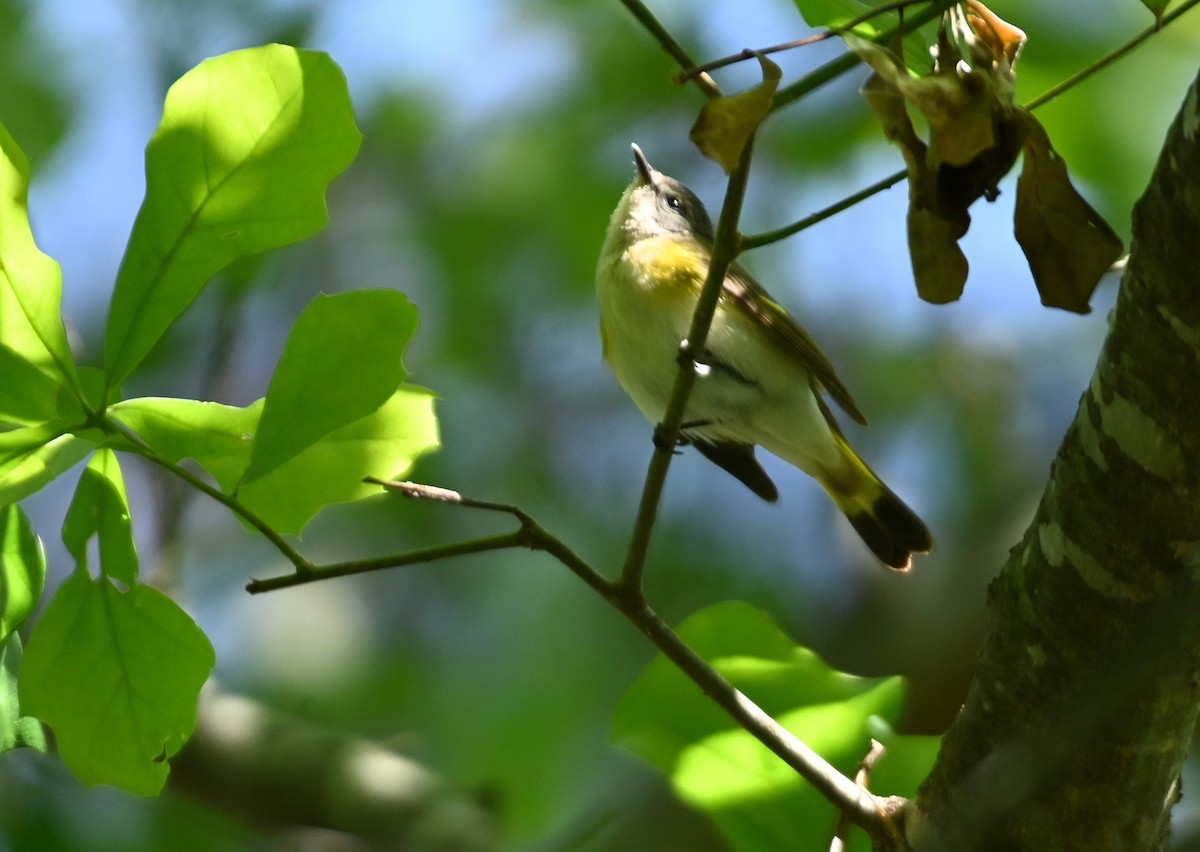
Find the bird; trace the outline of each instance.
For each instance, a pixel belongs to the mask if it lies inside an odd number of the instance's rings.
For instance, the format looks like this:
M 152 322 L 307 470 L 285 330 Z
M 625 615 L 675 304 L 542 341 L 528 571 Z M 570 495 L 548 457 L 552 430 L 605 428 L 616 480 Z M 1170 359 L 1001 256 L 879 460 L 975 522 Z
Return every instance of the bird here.
M 700 198 L 681 182 L 653 168 L 637 144 L 632 145 L 636 176 L 624 191 L 611 218 L 598 261 L 596 279 L 602 353 L 620 385 L 651 424 L 662 422 L 684 352 L 697 375 L 684 414 L 678 442 L 692 446 L 767 502 L 778 501 L 778 489 L 755 455 L 756 446 L 795 466 L 818 482 L 876 558 L 894 571 L 909 571 L 913 555 L 930 552 L 933 542 L 926 524 L 873 472 L 848 443 L 823 395 L 828 395 L 852 420 L 866 426 L 866 419 L 817 342 L 744 268 L 734 262 L 728 269 L 703 351 L 693 352 L 684 344 L 711 259 L 714 237 L 712 222 Z

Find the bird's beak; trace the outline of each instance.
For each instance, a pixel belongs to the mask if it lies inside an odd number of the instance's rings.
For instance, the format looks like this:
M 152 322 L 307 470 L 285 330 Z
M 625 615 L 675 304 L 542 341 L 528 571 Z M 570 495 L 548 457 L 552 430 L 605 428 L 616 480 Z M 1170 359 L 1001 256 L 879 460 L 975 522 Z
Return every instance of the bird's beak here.
M 642 183 L 647 184 L 652 184 L 654 169 L 649 163 L 641 149 L 636 143 L 632 143 L 631 145 L 637 170 Z

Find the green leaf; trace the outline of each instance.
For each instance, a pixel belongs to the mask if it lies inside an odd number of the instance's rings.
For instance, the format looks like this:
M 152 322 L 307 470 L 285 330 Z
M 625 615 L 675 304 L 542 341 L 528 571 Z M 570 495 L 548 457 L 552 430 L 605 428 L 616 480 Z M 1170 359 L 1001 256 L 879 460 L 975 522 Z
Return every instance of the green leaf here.
M 31 426 L 0 433 L 0 505 L 17 502 L 32 494 L 83 459 L 96 447 L 95 442 L 66 432 L 63 423 L 49 423 L 36 426 Z
M 135 584 L 138 573 L 138 562 L 131 527 L 130 516 L 122 473 L 116 455 L 106 448 L 96 452 L 81 476 L 64 521 L 62 536 L 65 545 L 74 558 L 80 571 L 87 571 L 87 544 L 93 535 L 97 536 L 101 576 L 112 577 L 127 585 Z
M 355 158 L 361 137 L 354 123 L 345 77 L 326 54 L 269 44 L 208 59 L 177 81 L 168 92 L 162 120 L 146 152 L 146 194 L 119 271 L 107 326 L 105 347 L 106 397 L 140 362 L 216 272 L 238 257 L 279 247 L 313 235 L 327 220 L 324 193 L 329 182 Z
M 0 383 L 0 423 L 28 425 L 40 423 L 53 418 L 58 408 L 58 400 L 62 385 L 24 356 L 0 342 L 0 375 L 3 379 Z
M 45 557 L 41 542 L 24 512 L 16 503 L 0 507 L 0 642 L 5 639 L 26 620 L 39 601 L 44 587 L 46 571 Z
M 262 399 L 245 408 L 194 400 L 166 398 L 136 398 L 116 403 L 108 408 L 109 416 L 130 428 L 159 454 L 173 462 L 194 459 L 214 477 L 224 492 L 231 493 L 249 464 L 251 447 L 263 406 Z
M 738 850 L 806 849 L 827 846 L 836 815 L 832 807 L 785 764 L 713 704 L 675 666 L 661 656 L 653 660 L 622 699 L 614 718 L 612 738 L 649 761 L 668 777 L 681 800 L 708 813 Z M 680 626 L 679 634 L 711 664 L 777 720 L 843 772 L 850 773 L 869 748 L 868 720 L 874 715 L 894 720 L 899 711 L 902 686 L 900 679 L 863 679 L 832 670 L 812 652 L 796 645 L 755 608 L 740 602 L 725 602 L 695 613 Z
M 3 361 L 15 360 L 28 364 L 62 387 L 72 388 L 76 386 L 74 365 L 61 316 L 61 271 L 57 263 L 37 248 L 29 225 L 27 197 L 30 172 L 26 158 L 6 129 L 0 124 L 0 344 L 9 355 Z M 4 394 L 14 394 L 23 406 L 38 406 L 46 390 L 22 371 L 16 388 L 6 387 Z M 15 413 L 1 406 L 0 413 Z
M 391 396 L 407 375 L 402 362 L 403 351 L 416 329 L 418 317 L 415 307 L 399 292 L 388 290 L 354 290 L 334 296 L 318 295 L 297 319 L 271 380 L 252 449 L 250 465 L 242 479 L 243 486 L 266 475 L 330 433 L 377 410 Z
M 43 752 L 47 750 L 47 742 L 45 732 L 39 720 L 20 714 L 18 686 L 18 673 L 22 655 L 22 647 L 19 634 L 13 633 L 0 643 L 0 752 L 22 747 L 31 747 Z
M 403 384 L 378 410 L 329 434 L 265 476 L 239 488 L 238 499 L 278 531 L 296 534 L 323 506 L 375 496 L 380 490 L 361 481 L 367 474 L 382 478 L 404 474 L 420 456 L 439 446 L 433 392 L 414 385 Z M 205 402 L 158 398 L 142 398 L 119 402 L 109 408 L 110 416 L 129 427 L 157 452 L 175 463 L 191 457 L 215 478 L 225 493 L 231 493 L 249 463 L 251 444 L 263 406 L 262 399 L 245 409 Z
M 21 710 L 44 720 L 53 729 L 62 758 L 84 785 L 110 784 L 135 794 L 154 795 L 161 790 L 169 770 L 166 760 L 178 751 L 195 727 L 198 693 L 215 663 L 212 647 L 200 629 L 174 602 L 153 588 L 137 583 L 120 592 L 107 577 L 94 580 L 77 571 L 64 582 L 46 610 L 29 641 L 19 675 Z
M 378 487 L 362 483 L 362 477 L 370 475 L 385 479 L 405 475 L 419 457 L 439 445 L 436 417 L 433 410 L 435 393 L 415 385 L 403 385 L 385 404 L 371 414 L 333 432 L 301 452 L 265 476 L 239 488 L 238 499 L 279 532 L 298 534 L 306 523 L 324 506 L 379 495 Z

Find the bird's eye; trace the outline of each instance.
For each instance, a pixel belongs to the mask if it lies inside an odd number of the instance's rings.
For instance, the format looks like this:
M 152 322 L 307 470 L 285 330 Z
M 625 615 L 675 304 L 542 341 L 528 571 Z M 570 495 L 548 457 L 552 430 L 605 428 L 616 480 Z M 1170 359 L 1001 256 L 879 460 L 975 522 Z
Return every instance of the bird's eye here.
M 666 195 L 666 204 L 672 209 L 677 211 L 683 209 L 683 203 L 681 197 L 674 195 Z

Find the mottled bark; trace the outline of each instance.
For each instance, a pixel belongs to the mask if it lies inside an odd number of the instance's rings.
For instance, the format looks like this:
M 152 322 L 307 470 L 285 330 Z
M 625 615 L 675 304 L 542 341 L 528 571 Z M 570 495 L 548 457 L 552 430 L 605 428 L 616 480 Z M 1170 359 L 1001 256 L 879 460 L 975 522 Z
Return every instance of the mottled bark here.
M 1195 82 L 1170 130 L 1149 187 L 1134 210 L 1134 242 L 1105 345 L 1091 381 L 1058 454 L 1035 519 L 989 591 L 989 629 L 965 707 L 945 739 L 937 764 L 906 813 L 907 838 L 916 852 L 983 850 L 1151 850 L 1164 846 L 1172 804 L 1180 797 L 1178 776 L 1200 708 L 1200 319 L 1200 101 Z

